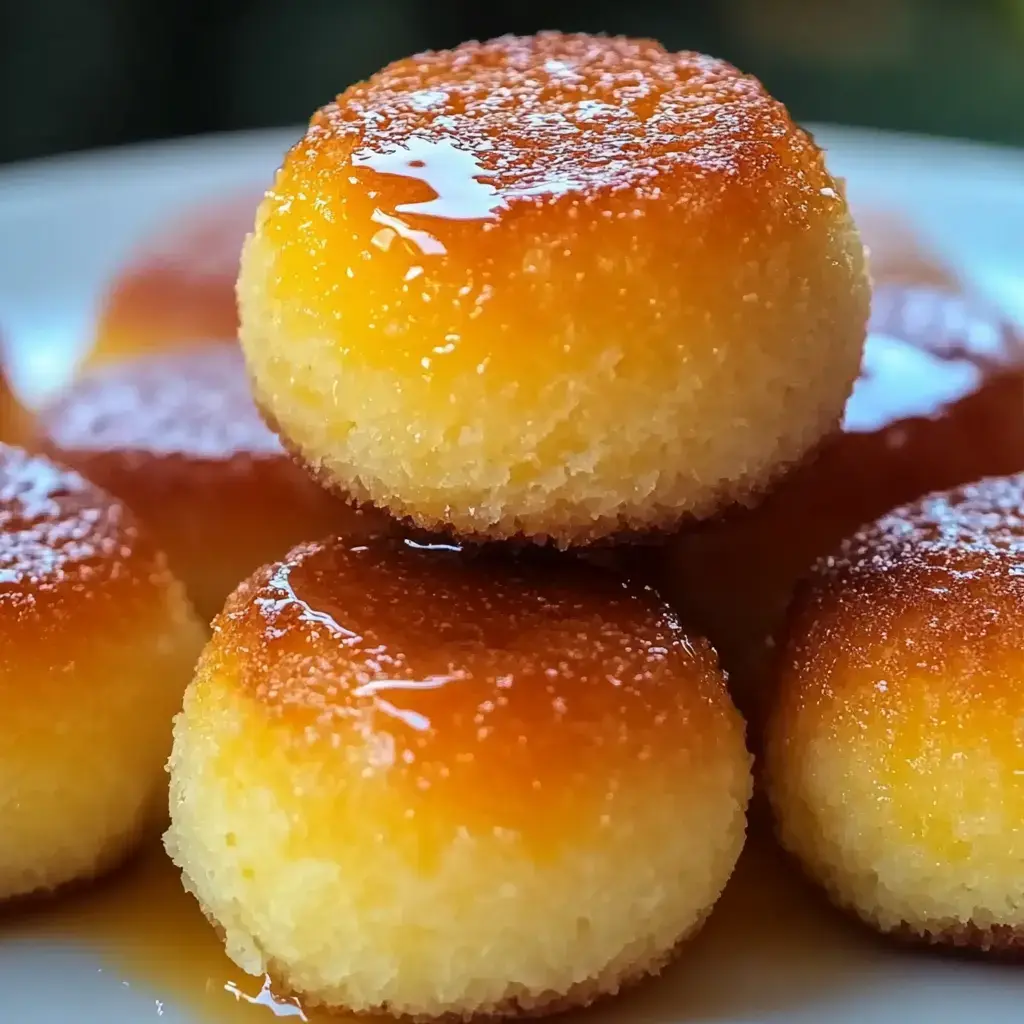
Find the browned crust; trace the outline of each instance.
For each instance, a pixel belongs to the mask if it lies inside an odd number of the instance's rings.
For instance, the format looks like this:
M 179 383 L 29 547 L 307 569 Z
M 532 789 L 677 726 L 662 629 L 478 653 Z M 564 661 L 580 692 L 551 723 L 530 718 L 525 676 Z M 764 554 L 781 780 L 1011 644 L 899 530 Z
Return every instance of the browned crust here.
M 954 956 L 1012 962 L 1024 962 L 1024 928 L 1011 925 L 980 926 L 971 921 L 943 925 L 933 929 L 923 928 L 904 922 L 896 928 L 883 932 L 888 937 L 901 944 L 920 948 L 925 947 Z

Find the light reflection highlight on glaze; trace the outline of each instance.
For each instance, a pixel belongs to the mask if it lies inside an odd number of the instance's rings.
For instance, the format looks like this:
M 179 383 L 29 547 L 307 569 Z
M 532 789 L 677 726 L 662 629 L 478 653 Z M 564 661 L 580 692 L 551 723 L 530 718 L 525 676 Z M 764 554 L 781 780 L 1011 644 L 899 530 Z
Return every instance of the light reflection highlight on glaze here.
M 396 203 L 393 214 L 376 209 L 372 217 L 373 221 L 393 230 L 401 237 L 415 244 L 425 255 L 445 255 L 444 244 L 428 232 L 412 228 L 395 214 L 422 216 L 452 221 L 492 221 L 517 198 L 560 196 L 582 186 L 580 182 L 566 174 L 554 174 L 532 184 L 499 189 L 493 182 L 495 177 L 472 152 L 458 146 L 448 138 L 432 140 L 413 134 L 402 144 L 380 151 L 365 147 L 352 154 L 352 165 L 381 175 L 405 178 L 427 186 L 433 194 L 431 198 L 415 202 Z
M 502 204 L 502 199 L 497 189 L 486 180 L 487 172 L 475 156 L 446 139 L 434 141 L 411 135 L 406 144 L 384 152 L 362 149 L 352 155 L 353 166 L 367 168 L 379 174 L 401 176 L 421 182 L 434 191 L 434 197 L 426 201 L 396 204 L 395 212 L 457 220 L 491 219 Z
M 241 1002 L 268 1009 L 273 1016 L 281 1018 L 293 1018 L 303 1021 L 309 1020 L 297 999 L 293 997 L 280 997 L 275 995 L 272 990 L 272 982 L 269 976 L 265 976 L 260 991 L 254 995 L 243 992 L 236 983 L 229 981 L 224 984 L 224 991 L 233 996 L 237 1002 Z
M 431 674 L 422 679 L 400 678 L 371 679 L 352 688 L 352 696 L 360 698 L 370 698 L 374 709 L 418 732 L 425 732 L 433 729 L 431 719 L 419 711 L 400 707 L 392 701 L 381 696 L 381 692 L 437 690 L 446 685 L 468 679 L 467 673 L 457 671 L 449 674 Z M 297 608 L 300 621 L 324 627 L 345 646 L 356 646 L 364 641 L 363 635 L 345 627 L 328 611 L 314 607 L 296 591 L 291 578 L 292 563 L 282 563 L 268 581 L 269 586 L 280 593 L 281 597 L 273 599 L 262 598 L 257 601 L 263 610 L 276 616 L 290 607 Z M 459 545 L 422 543 L 407 540 L 405 545 L 420 551 L 439 550 L 461 552 Z M 380 662 L 396 663 L 382 644 L 375 652 Z M 366 545 L 353 546 L 352 551 L 366 551 Z
M 399 218 L 385 213 L 379 209 L 375 209 L 371 216 L 371 220 L 393 231 L 400 237 L 413 244 L 425 255 L 441 256 L 446 255 L 447 251 L 443 243 L 428 232 L 412 228 Z
M 1008 374 L 1019 375 L 1024 356 L 1024 345 L 1010 326 L 974 302 L 927 286 L 914 288 L 881 286 L 874 293 L 870 329 L 863 356 L 861 372 L 845 410 L 843 429 L 847 434 L 872 434 L 912 419 L 937 419 L 963 400 L 980 393 L 986 385 Z
M 955 358 L 943 358 L 919 346 L 885 334 L 871 334 L 866 345 L 860 375 L 845 409 L 843 429 L 851 433 L 868 433 L 881 430 L 900 420 L 933 417 L 980 387 L 985 377 L 984 369 L 975 361 Z
M 324 626 L 334 636 L 347 645 L 357 644 L 362 641 L 363 637 L 341 625 L 330 613 L 314 608 L 297 594 L 293 587 L 290 577 L 292 566 L 288 563 L 282 563 L 268 582 L 271 587 L 281 592 L 283 596 L 276 600 L 260 599 L 260 606 L 268 611 L 279 612 L 290 606 L 299 608 L 299 617 L 302 621 Z

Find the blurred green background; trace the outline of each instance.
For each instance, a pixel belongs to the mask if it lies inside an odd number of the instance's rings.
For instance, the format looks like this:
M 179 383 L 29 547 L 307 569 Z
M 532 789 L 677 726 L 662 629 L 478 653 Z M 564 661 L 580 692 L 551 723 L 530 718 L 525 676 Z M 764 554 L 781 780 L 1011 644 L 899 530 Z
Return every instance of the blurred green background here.
M 556 28 L 655 36 L 672 48 L 697 48 L 723 56 L 761 77 L 800 119 L 866 125 L 1024 145 L 1024 0 L 596 0 L 466 4 L 419 0 L 0 0 L 0 162 L 102 145 L 208 131 L 297 123 L 343 88 L 389 60 L 424 48 L 450 45 L 464 39 Z

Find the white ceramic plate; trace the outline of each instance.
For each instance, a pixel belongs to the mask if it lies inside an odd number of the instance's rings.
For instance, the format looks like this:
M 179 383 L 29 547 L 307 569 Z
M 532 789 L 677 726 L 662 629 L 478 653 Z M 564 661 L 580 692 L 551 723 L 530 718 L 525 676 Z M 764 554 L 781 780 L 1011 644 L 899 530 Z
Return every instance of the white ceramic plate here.
M 968 962 L 890 948 L 826 909 L 765 849 L 750 852 L 702 937 L 663 978 L 584 1016 L 592 1024 L 784 1024 L 901 1024 L 1018 1023 L 1024 1019 L 1024 969 Z M 137 239 L 184 203 L 267 182 L 296 130 L 202 138 L 0 168 L 0 319 L 19 382 L 34 391 L 60 383 L 73 354 L 88 337 L 99 291 Z M 832 168 L 847 178 L 854 203 L 882 204 L 905 211 L 940 253 L 1024 323 L 1024 152 L 823 127 L 815 135 L 829 149 Z M 193 999 L 196 970 L 190 967 L 191 989 L 174 981 L 177 961 L 195 960 L 194 952 L 159 939 L 163 901 L 152 904 L 153 920 L 130 957 L 119 947 L 106 952 L 80 919 L 104 913 L 100 900 L 79 913 L 72 929 L 61 915 L 0 916 L 0 1020 L 7 1024 L 144 1024 L 214 1024 L 241 1019 L 220 974 L 211 977 L 204 1000 Z M 244 1020 L 274 1019 L 270 1006 L 250 1007 Z M 199 914 L 183 898 L 172 913 L 177 917 Z M 241 990 L 258 994 L 259 980 L 236 978 Z M 294 1006 L 277 1009 L 294 1017 Z

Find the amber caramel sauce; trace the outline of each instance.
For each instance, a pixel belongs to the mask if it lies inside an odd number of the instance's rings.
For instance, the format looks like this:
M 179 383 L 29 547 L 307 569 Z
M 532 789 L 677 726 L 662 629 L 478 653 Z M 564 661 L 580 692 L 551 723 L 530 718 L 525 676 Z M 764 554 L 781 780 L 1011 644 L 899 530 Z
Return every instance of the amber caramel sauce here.
M 528 40 L 505 39 L 398 62 L 348 90 L 314 117 L 306 137 L 290 152 L 261 209 L 258 231 L 275 255 L 270 287 L 280 291 L 280 317 L 298 337 L 331 336 L 342 326 L 346 358 L 411 382 L 428 372 L 438 393 L 467 373 L 520 381 L 527 393 L 559 376 L 589 372 L 613 322 L 625 338 L 644 333 L 646 343 L 621 346 L 619 369 L 680 356 L 676 333 L 689 308 L 680 291 L 702 294 L 708 303 L 721 293 L 721 268 L 747 247 L 752 223 L 758 237 L 803 227 L 838 216 L 843 202 L 814 145 L 755 81 L 719 61 L 693 54 L 670 54 L 654 43 L 572 36 L 543 36 Z M 530 338 L 529 361 L 512 335 Z
M 179 874 L 159 846 L 149 848 L 115 874 L 88 887 L 5 911 L 0 917 L 0 936 L 76 943 L 95 954 L 103 971 L 115 973 L 124 985 L 146 985 L 153 993 L 153 1020 L 159 1019 L 160 1003 L 172 1003 L 196 1016 L 198 1024 L 233 1024 L 278 1018 L 317 1021 L 327 1016 L 299 1009 L 294 998 L 273 992 L 267 981 L 247 976 L 228 959 L 218 937 L 193 898 L 183 891 Z
M 344 540 L 307 545 L 288 562 L 265 570 L 230 599 L 197 677 L 196 706 L 213 706 L 223 693 L 248 700 L 244 735 L 221 739 L 218 771 L 279 751 L 292 750 L 298 764 L 316 760 L 323 778 L 346 780 L 344 801 L 333 788 L 306 787 L 303 803 L 308 845 L 322 841 L 328 852 L 336 847 L 340 819 L 353 837 L 365 827 L 388 833 L 389 814 L 416 819 L 414 831 L 399 817 L 391 823 L 394 840 L 415 842 L 419 858 L 441 855 L 457 829 L 488 836 L 500 828 L 518 834 L 538 857 L 555 856 L 569 835 L 588 836 L 618 812 L 620 791 L 626 798 L 684 745 L 699 763 L 707 734 L 709 758 L 732 720 L 714 657 L 704 640 L 689 637 L 652 593 L 565 557 L 524 554 L 513 572 L 505 559 L 496 570 L 487 552 L 462 553 L 446 546 L 382 539 L 353 547 Z M 292 803 L 290 775 L 279 781 L 283 806 Z

